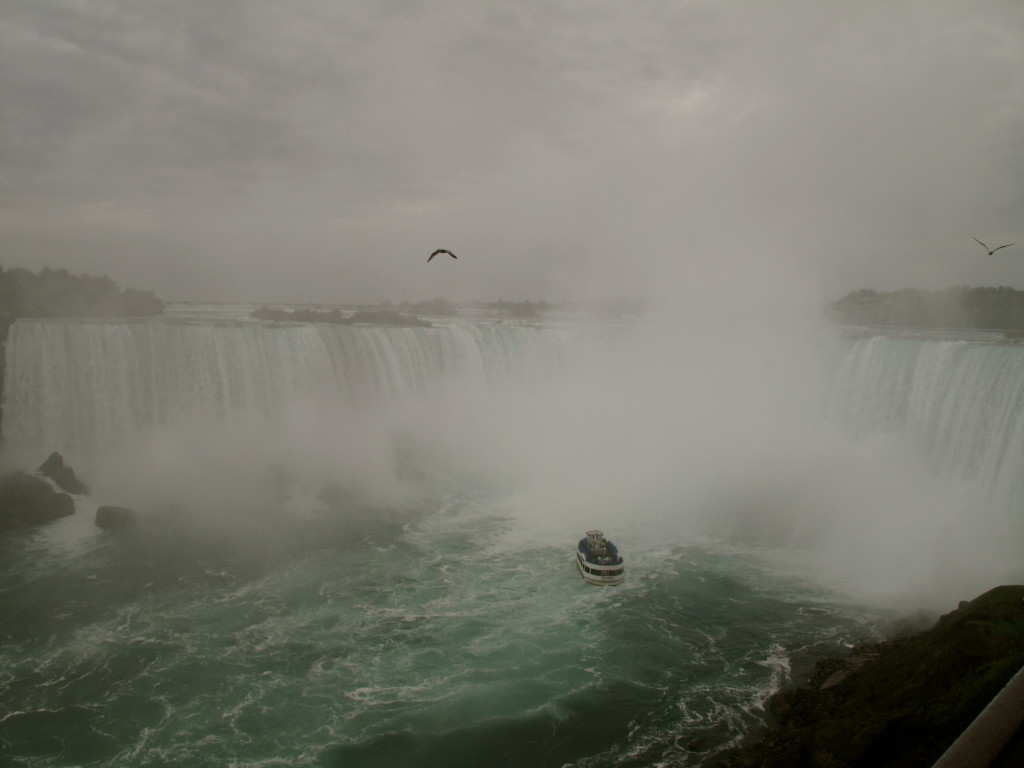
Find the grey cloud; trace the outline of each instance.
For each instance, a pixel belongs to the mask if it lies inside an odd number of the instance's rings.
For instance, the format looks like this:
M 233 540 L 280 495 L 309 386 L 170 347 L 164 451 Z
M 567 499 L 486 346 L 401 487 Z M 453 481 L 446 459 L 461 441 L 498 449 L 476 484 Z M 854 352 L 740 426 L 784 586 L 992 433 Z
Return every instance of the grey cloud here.
M 830 292 L 940 282 L 1024 284 L 1024 261 L 964 262 L 958 243 L 972 235 L 1014 239 L 1023 205 L 1021 140 L 1024 129 L 1024 8 L 1011 0 L 973 4 L 918 2 L 724 4 L 707 2 L 328 2 L 324 0 L 136 3 L 125 0 L 25 0 L 8 2 L 0 18 L 0 191 L 4 205 L 0 232 L 25 264 L 114 269 L 114 278 L 186 296 L 197 282 L 247 295 L 287 288 L 285 299 L 335 298 L 326 285 L 345 285 L 346 298 L 414 298 L 437 290 L 468 298 L 481 291 L 517 295 L 656 291 L 681 280 L 740 280 L 773 262 Z M 437 283 L 405 275 L 409 252 L 444 246 L 482 254 Z M 259 265 L 246 285 L 228 278 Z M 631 259 L 628 274 L 618 270 L 624 252 Z M 319 280 L 300 285 L 302 269 Z
M 126 177 L 148 171 L 164 177 L 195 171 L 251 181 L 282 167 L 314 174 L 326 165 L 373 187 L 379 174 L 388 186 L 405 182 L 420 193 L 424 179 L 489 164 L 513 138 L 532 132 L 563 143 L 585 138 L 606 109 L 607 99 L 635 90 L 635 50 L 649 42 L 650 32 L 634 41 L 632 24 L 587 35 L 579 14 L 502 11 L 478 4 L 409 4 L 398 13 L 375 15 L 359 4 L 288 3 L 176 3 L 157 6 L 159 15 L 143 17 L 136 3 L 48 5 L 48 15 L 26 7 L 5 22 L 5 48 L 11 61 L 12 103 L 28 104 L 16 116 L 10 132 L 28 144 L 27 163 L 37 169 L 51 161 L 77 163 L 96 174 L 94 165 L 114 163 Z

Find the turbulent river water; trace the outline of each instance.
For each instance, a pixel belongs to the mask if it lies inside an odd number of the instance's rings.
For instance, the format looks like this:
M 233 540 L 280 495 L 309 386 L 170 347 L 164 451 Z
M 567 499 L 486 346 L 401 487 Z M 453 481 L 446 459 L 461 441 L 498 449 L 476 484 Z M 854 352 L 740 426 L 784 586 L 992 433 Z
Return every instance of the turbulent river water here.
M 8 460 L 30 468 L 57 449 L 91 486 L 72 517 L 0 538 L 0 764 L 16 766 L 699 766 L 764 723 L 766 697 L 807 670 L 813 658 L 879 636 L 889 620 L 922 605 L 947 610 L 1000 580 L 1021 579 L 1024 435 L 1024 346 L 823 335 L 806 341 L 798 367 L 780 378 L 771 355 L 715 354 L 700 346 L 650 357 L 643 329 L 437 321 L 432 329 L 257 324 L 181 310 L 180 317 L 142 322 L 18 321 L 7 344 L 3 431 Z M 615 541 L 626 560 L 626 582 L 612 589 L 586 585 L 574 569 L 575 541 L 595 525 Z M 103 532 L 92 523 L 99 504 L 131 505 L 141 520 L 131 531 Z

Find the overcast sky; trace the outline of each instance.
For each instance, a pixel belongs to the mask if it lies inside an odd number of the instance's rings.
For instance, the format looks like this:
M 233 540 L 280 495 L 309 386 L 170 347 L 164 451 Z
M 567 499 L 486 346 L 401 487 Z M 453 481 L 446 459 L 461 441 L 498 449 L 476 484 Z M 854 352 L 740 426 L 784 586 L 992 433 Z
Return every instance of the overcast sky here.
M 690 295 L 732 287 L 826 300 L 858 288 L 941 288 L 959 284 L 1024 286 L 1024 4 L 1021 0 L 917 1 L 507 0 L 1 0 L 0 5 L 0 265 L 102 274 L 170 300 L 361 302 L 428 299 L 539 299 Z M 1021 243 L 989 257 L 972 239 Z M 436 248 L 451 248 L 460 260 L 425 259 Z

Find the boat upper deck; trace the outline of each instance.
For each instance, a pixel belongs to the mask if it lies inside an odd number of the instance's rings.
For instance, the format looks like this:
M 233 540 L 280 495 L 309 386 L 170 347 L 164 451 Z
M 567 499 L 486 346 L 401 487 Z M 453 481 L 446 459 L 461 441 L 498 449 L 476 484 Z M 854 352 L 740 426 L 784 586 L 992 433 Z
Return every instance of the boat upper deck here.
M 578 551 L 584 558 L 586 562 L 596 565 L 618 565 L 624 562 L 615 545 L 604 537 L 600 530 L 587 531 L 587 536 L 581 539 L 578 544 Z

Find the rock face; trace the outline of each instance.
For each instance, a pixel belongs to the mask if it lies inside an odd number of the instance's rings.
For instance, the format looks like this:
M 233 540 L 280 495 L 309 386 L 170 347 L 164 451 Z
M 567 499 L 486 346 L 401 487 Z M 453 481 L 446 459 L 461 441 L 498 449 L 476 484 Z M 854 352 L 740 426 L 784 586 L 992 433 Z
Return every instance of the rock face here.
M 0 478 L 0 528 L 20 528 L 36 525 L 73 514 L 75 510 L 73 499 L 66 494 L 55 491 L 50 484 L 43 480 L 23 472 L 16 472 Z
M 910 766 L 930 767 L 1024 664 L 1024 586 L 1002 586 L 994 589 L 942 616 L 934 627 L 919 634 L 855 648 L 850 658 L 820 661 L 807 686 L 781 692 L 771 699 L 770 707 L 779 722 L 762 741 L 722 756 L 712 765 L 718 768 L 891 768 Z
M 99 527 L 106 529 L 120 529 L 129 528 L 135 525 L 136 521 L 136 513 L 129 508 L 113 506 L 99 506 L 96 511 L 95 524 Z
M 60 453 L 54 451 L 38 469 L 38 472 L 51 479 L 65 492 L 79 495 L 88 493 L 88 489 L 84 483 L 78 479 L 74 470 L 64 464 L 64 460 Z

